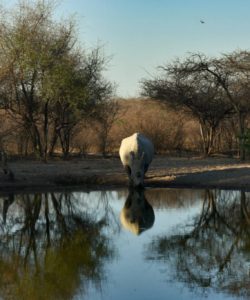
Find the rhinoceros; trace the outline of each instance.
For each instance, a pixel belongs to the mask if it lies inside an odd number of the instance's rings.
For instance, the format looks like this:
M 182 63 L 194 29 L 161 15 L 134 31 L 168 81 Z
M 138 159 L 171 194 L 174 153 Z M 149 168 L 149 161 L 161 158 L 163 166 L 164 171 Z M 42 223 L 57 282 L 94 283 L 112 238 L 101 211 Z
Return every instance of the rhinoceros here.
M 153 226 L 155 219 L 154 210 L 145 197 L 144 190 L 140 189 L 133 189 L 135 188 L 129 190 L 129 194 L 126 200 L 123 208 L 120 214 L 120 220 L 123 227 L 131 232 L 136 235 L 140 235 L 143 231 L 147 230 Z
M 122 140 L 119 152 L 120 158 L 125 169 L 129 177 L 130 185 L 135 187 L 139 186 L 143 186 L 144 182 L 144 177 L 153 158 L 154 152 L 154 147 L 151 141 L 147 137 L 140 133 L 134 133 L 134 134 Z

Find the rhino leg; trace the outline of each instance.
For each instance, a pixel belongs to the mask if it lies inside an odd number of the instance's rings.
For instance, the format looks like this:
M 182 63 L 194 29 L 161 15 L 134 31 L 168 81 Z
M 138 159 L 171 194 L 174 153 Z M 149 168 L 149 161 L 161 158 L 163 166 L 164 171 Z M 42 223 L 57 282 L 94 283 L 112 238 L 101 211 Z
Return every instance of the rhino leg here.
M 131 169 L 127 164 L 124 168 L 126 172 L 130 179 L 131 173 Z
M 133 182 L 131 178 L 131 169 L 127 164 L 124 168 L 128 176 L 129 180 L 129 187 L 133 187 Z

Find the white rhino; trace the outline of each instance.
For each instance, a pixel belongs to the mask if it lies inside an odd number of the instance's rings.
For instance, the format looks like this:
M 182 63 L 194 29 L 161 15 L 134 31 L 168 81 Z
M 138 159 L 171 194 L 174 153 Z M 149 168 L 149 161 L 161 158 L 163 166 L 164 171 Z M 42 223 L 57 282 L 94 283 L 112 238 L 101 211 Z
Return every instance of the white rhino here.
M 119 152 L 120 158 L 125 169 L 128 175 L 130 181 L 130 185 L 135 186 L 143 186 L 144 182 L 144 176 L 147 171 L 150 164 L 153 158 L 154 152 L 154 147 L 151 141 L 146 137 L 142 134 L 138 133 L 134 133 L 134 134 L 122 140 Z
M 143 231 L 147 230 L 153 226 L 155 219 L 154 212 L 152 206 L 148 202 L 144 195 L 144 190 L 140 189 L 130 189 L 129 194 L 127 198 L 123 208 L 120 214 L 120 220 L 123 227 L 131 232 L 136 235 L 140 235 Z

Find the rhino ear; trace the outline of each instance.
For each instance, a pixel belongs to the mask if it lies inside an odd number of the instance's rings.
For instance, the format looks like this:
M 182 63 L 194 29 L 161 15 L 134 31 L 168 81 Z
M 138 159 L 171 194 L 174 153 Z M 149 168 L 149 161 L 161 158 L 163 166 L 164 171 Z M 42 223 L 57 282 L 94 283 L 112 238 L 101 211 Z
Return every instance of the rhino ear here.
M 130 159 L 133 161 L 135 159 L 135 155 L 134 151 L 131 151 L 130 154 Z

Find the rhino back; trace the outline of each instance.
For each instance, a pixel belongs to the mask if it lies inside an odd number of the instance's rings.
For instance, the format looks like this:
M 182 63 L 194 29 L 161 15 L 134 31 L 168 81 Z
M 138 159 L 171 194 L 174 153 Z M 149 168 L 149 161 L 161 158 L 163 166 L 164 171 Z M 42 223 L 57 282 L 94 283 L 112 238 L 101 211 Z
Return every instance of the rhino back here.
M 144 151 L 145 155 L 145 163 L 150 164 L 152 160 L 154 151 L 154 149 L 153 145 L 149 139 L 144 136 L 145 135 L 138 133 L 136 133 L 132 135 L 122 140 L 122 141 L 119 152 L 120 157 L 123 164 L 124 165 L 130 165 L 130 152 L 132 151 L 139 157 L 141 156 Z
M 135 153 L 139 152 L 138 151 L 138 143 L 136 138 L 135 135 L 133 135 L 123 139 L 121 143 L 121 145 L 119 151 L 120 158 L 124 166 L 126 165 L 130 165 L 130 152 L 132 151 Z
M 140 157 L 144 151 L 145 155 L 145 157 L 144 159 L 146 164 L 150 164 L 153 158 L 154 152 L 154 147 L 151 141 L 146 137 L 142 134 L 138 134 L 137 138 L 139 147 L 138 145 L 139 150 L 138 151 Z

